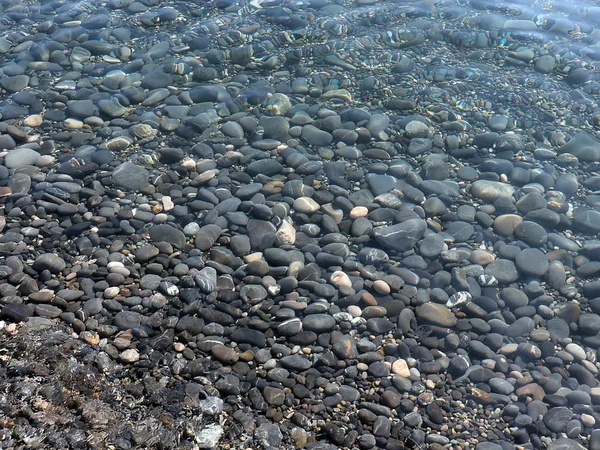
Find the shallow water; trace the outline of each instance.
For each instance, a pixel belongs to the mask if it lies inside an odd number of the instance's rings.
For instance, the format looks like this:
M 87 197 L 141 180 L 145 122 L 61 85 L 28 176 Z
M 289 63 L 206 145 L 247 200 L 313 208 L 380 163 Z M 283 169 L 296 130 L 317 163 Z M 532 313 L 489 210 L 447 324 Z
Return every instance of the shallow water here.
M 124 449 L 165 439 L 164 448 L 210 448 L 226 442 L 237 449 L 242 441 L 259 448 L 468 448 L 498 450 L 503 448 L 600 449 L 600 392 L 598 387 L 600 336 L 600 143 L 598 139 L 600 80 L 600 2 L 307 0 L 111 1 L 0 1 L 0 40 L 0 318 L 38 330 L 59 324 L 86 349 L 72 357 L 108 384 L 100 417 L 73 409 L 89 427 L 62 423 L 74 442 L 101 442 L 100 428 Z M 17 406 L 4 412 L 22 428 L 1 430 L 0 446 L 17 447 L 36 440 L 41 448 L 67 448 L 32 393 L 49 389 L 40 385 L 5 390 Z M 136 408 L 120 404 L 125 396 L 154 421 L 152 430 L 139 430 Z M 10 383 L 22 383 L 20 358 L 9 371 Z M 110 423 L 110 408 L 122 413 L 123 423 Z M 189 390 L 197 398 L 184 402 L 179 395 Z

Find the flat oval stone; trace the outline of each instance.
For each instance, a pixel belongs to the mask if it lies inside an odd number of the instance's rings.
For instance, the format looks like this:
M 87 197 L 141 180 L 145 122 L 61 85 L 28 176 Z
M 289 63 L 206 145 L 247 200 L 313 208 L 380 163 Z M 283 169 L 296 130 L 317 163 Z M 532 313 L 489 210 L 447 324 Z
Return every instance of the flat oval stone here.
M 417 317 L 431 323 L 444 327 L 454 327 L 457 323 L 457 317 L 444 305 L 429 302 L 422 305 L 417 306 L 415 313 Z
M 515 259 L 515 264 L 517 268 L 521 273 L 537 277 L 541 277 L 545 275 L 549 267 L 548 259 L 544 253 L 538 249 L 531 248 L 533 249 L 526 249 L 520 252 Z
M 492 203 L 501 198 L 506 198 L 511 199 L 516 189 L 511 185 L 499 182 L 486 180 L 476 180 L 471 187 L 471 194 L 475 197 L 487 203 Z
M 313 331 L 317 333 L 322 333 L 330 331 L 333 329 L 336 323 L 334 318 L 327 314 L 313 314 L 305 317 L 302 321 L 303 328 L 308 331 Z

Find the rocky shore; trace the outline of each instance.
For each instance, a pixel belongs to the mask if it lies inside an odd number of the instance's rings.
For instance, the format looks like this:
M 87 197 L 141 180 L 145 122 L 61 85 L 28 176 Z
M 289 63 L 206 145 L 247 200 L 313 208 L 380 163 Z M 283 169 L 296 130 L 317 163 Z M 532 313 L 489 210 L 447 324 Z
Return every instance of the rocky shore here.
M 0 448 L 13 449 L 477 449 L 600 450 L 600 239 L 599 40 L 600 8 L 562 2 L 546 9 L 491 3 L 292 0 L 183 2 L 117 0 L 80 2 L 1 1 L 0 7 Z

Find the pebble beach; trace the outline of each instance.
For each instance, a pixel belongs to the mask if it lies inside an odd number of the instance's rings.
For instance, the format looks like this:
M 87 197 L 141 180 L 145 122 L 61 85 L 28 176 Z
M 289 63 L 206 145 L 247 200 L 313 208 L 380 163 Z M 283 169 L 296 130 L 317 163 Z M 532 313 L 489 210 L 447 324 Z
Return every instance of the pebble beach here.
M 592 1 L 404 0 L 0 1 L 0 449 L 463 450 L 600 450 L 600 3 Z

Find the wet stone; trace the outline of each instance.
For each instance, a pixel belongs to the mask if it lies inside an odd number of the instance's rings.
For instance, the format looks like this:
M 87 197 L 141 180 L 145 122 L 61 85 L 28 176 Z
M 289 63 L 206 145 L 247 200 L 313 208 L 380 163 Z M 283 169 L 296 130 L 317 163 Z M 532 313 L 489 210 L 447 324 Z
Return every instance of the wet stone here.
M 118 186 L 131 191 L 139 191 L 141 187 L 147 184 L 149 179 L 149 174 L 146 169 L 138 166 L 133 163 L 128 161 L 128 162 L 123 163 L 114 169 L 112 176 L 113 180 Z
M 405 222 L 392 226 L 380 228 L 375 230 L 375 238 L 382 248 L 396 250 L 394 251 L 403 252 L 412 249 L 425 233 L 426 226 L 425 222 L 420 219 L 410 219 Z
M 417 317 L 434 324 L 445 327 L 452 327 L 456 325 L 457 321 L 456 317 L 446 306 L 429 302 L 431 303 L 426 303 L 417 307 L 415 313 Z
M 537 249 L 525 249 L 518 254 L 515 260 L 515 264 L 518 270 L 523 274 L 537 277 L 541 277 L 545 275 L 549 267 L 549 263 L 544 253 Z
M 573 414 L 568 408 L 564 407 L 556 407 L 550 409 L 543 419 L 545 425 L 552 431 L 556 433 L 560 433 L 564 430 L 568 422 L 570 421 Z
M 33 264 L 34 269 L 40 272 L 44 270 L 48 270 L 53 273 L 58 273 L 64 270 L 66 266 L 66 264 L 64 260 L 58 256 L 53 254 L 45 253 L 38 256 L 35 260 Z
M 486 266 L 485 271 L 486 274 L 492 276 L 497 279 L 500 284 L 510 284 L 518 280 L 519 276 L 515 263 L 509 260 L 503 259 L 496 259 L 495 261 Z

